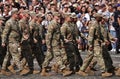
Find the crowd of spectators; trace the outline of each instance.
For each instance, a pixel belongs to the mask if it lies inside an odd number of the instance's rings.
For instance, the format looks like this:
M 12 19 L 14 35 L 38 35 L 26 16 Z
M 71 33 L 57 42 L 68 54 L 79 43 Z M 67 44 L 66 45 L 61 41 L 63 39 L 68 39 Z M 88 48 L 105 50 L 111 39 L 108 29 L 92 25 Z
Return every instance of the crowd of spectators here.
M 53 16 L 52 12 L 56 12 L 55 11 L 62 13 L 60 14 L 67 13 L 75 13 L 77 17 L 77 21 L 76 23 L 79 30 L 80 31 L 86 36 L 88 35 L 89 27 L 88 25 L 91 20 L 94 20 L 93 16 L 95 13 L 99 13 L 105 15 L 108 22 L 106 22 L 106 29 L 110 32 L 113 37 L 116 37 L 117 35 L 117 38 L 120 39 L 119 33 L 120 29 L 119 30 L 116 26 L 117 23 L 119 27 L 120 25 L 117 18 L 119 18 L 120 16 L 120 0 L 0 0 L 0 16 L 3 16 L 5 18 L 5 22 L 10 18 L 11 14 L 11 10 L 14 8 L 18 8 L 19 12 L 20 13 L 24 10 L 28 9 L 30 11 L 34 11 L 37 13 L 35 14 L 42 13 L 43 18 L 42 25 L 46 27 L 44 28 L 47 29 L 47 27 L 51 20 L 52 20 Z M 79 47 L 80 49 L 85 50 L 87 43 L 87 41 L 82 39 L 81 38 L 81 43 Z M 112 43 L 112 45 L 113 49 L 110 51 L 117 51 L 119 53 L 119 40 L 118 41 L 117 46 L 115 42 Z M 22 18 L 22 14 L 20 14 L 19 13 L 19 18 Z M 116 49 L 117 47 L 117 50 Z

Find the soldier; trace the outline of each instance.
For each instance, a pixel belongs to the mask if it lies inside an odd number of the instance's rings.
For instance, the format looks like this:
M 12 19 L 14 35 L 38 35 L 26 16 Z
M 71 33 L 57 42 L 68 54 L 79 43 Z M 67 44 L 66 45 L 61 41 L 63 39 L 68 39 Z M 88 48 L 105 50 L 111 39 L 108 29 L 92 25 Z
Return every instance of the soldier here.
M 44 56 L 42 52 L 41 45 L 40 47 L 41 43 L 41 39 L 39 33 L 39 29 L 40 31 L 39 26 L 38 28 L 36 21 L 37 23 L 38 18 L 35 12 L 30 12 L 31 18 L 32 19 L 29 24 L 30 31 L 30 35 L 29 38 L 31 47 L 32 51 L 31 49 L 32 53 L 37 60 L 38 63 L 40 67 L 41 68 L 43 60 L 44 60 Z M 22 74 L 22 75 L 26 76 L 33 73 L 33 59 L 32 57 L 32 62 L 30 62 L 31 64 L 31 68 L 29 72 Z
M 22 14 L 23 14 L 23 18 L 19 21 L 19 26 L 21 30 L 22 35 L 21 46 L 21 53 L 23 60 L 22 58 L 22 62 L 25 57 L 26 62 L 25 60 L 24 63 L 22 63 L 24 67 L 26 64 L 25 62 L 29 63 L 28 64 L 28 66 L 29 70 L 27 71 L 25 71 L 25 69 L 22 70 L 20 74 L 21 75 L 25 75 L 26 73 L 31 74 L 33 73 L 33 59 L 31 47 L 30 42 L 30 34 L 29 21 L 29 11 L 28 10 L 24 10 Z
M 63 76 L 66 76 L 71 74 L 72 72 L 68 70 L 66 70 L 66 68 L 64 64 L 62 63 L 64 63 L 63 60 L 62 55 L 60 49 L 61 44 L 60 46 L 61 42 L 60 41 L 60 14 L 57 12 L 56 12 L 52 15 L 54 15 L 54 19 L 53 19 L 48 27 L 48 29 L 46 37 L 47 52 L 45 59 L 44 63 L 43 61 L 42 69 L 43 67 L 41 74 L 42 76 L 46 76 L 50 75 L 50 74 L 46 72 L 46 68 L 49 64 L 50 62 L 53 58 L 54 56 L 56 60 L 57 61 L 55 61 L 58 66 L 58 67 L 62 72 Z
M 17 19 L 18 21 L 18 10 L 17 9 L 13 9 L 11 13 L 12 15 L 10 19 L 6 22 L 5 28 L 2 35 L 2 46 L 4 47 L 5 46 L 7 42 L 7 37 L 8 39 L 8 48 L 7 49 L 8 51 L 6 55 L 7 58 L 5 58 L 2 66 L 2 71 L 1 69 L 2 74 L 5 74 L 6 76 L 6 71 L 4 70 L 6 66 L 6 62 L 8 61 L 8 58 L 11 54 L 13 61 L 13 63 L 16 64 L 19 69 L 18 72 L 22 70 L 22 65 L 20 61 L 20 57 L 21 57 L 18 49 L 20 46 L 19 47 L 20 43 L 21 37 L 20 29 L 18 23 Z
M 77 39 L 79 38 L 78 34 L 78 30 L 76 26 L 72 21 L 71 18 L 71 14 L 70 13 L 66 13 L 65 15 L 64 13 L 65 21 L 62 26 L 61 29 L 61 33 L 64 38 L 65 44 L 64 45 L 66 48 L 67 57 L 68 59 L 67 58 L 69 65 L 70 63 L 69 67 L 72 72 L 73 70 L 73 74 L 75 70 L 74 69 L 74 65 L 76 67 L 76 71 L 78 67 L 79 69 L 79 65 L 82 64 L 82 60 L 80 56 L 81 55 L 77 53 L 79 53 L 76 46 L 76 42 L 80 41 Z M 80 62 L 77 61 L 79 60 Z M 80 60 L 78 59 L 80 58 Z
M 3 51 L 4 49 L 1 45 L 1 37 L 4 27 L 3 25 L 4 21 L 2 20 L 6 20 L 1 16 L 0 17 L 0 65 L 2 66 L 3 61 L 5 56 L 5 52 Z
M 79 71 L 79 67 L 82 66 L 83 62 L 82 57 L 81 59 L 80 53 L 78 49 L 78 45 L 79 41 L 78 43 L 79 39 L 79 35 L 80 36 L 83 38 L 85 38 L 84 34 L 83 36 L 82 33 L 81 34 L 77 28 L 76 22 L 77 18 L 75 13 L 72 13 L 71 15 L 71 19 L 72 19 L 70 23 L 70 29 L 72 27 L 74 32 L 72 32 L 73 38 L 74 43 L 73 41 L 74 44 L 73 45 L 75 49 L 74 53 L 73 51 L 74 55 L 74 60 L 73 58 L 74 62 L 74 66 L 73 64 L 72 62 L 70 68 L 70 69 L 76 72 L 77 71 Z M 75 66 L 76 70 L 74 70 L 74 68 Z M 77 41 L 76 42 L 76 40 L 77 40 Z M 69 49 L 69 48 L 68 47 L 68 49 Z
M 104 77 L 108 77 L 114 75 L 106 70 L 108 68 L 105 62 L 106 61 L 103 56 L 104 53 L 102 51 L 102 47 L 100 46 L 104 45 L 107 45 L 108 43 L 107 39 L 102 35 L 104 31 L 103 30 L 102 28 L 101 30 L 101 24 L 102 16 L 101 15 L 97 13 L 97 14 L 94 15 L 95 19 L 96 17 L 96 22 L 93 22 L 92 26 L 90 27 L 88 39 L 89 51 L 90 51 L 87 57 L 89 58 L 86 58 L 84 63 L 80 69 L 78 73 L 77 71 L 77 74 L 85 76 L 87 75 L 85 72 L 86 68 L 88 67 L 92 60 L 96 60 L 99 65 L 101 70 L 102 70 L 102 76 Z

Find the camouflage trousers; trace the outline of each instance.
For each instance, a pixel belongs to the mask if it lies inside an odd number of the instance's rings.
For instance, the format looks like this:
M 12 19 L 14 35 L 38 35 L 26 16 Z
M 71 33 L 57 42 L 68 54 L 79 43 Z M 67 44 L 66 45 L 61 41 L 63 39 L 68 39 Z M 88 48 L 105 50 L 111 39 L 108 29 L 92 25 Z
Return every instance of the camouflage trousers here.
M 65 68 L 65 63 L 64 63 L 66 59 L 63 55 L 63 54 L 66 55 L 64 53 L 66 52 L 62 53 L 61 51 L 59 47 L 60 46 L 56 46 L 56 47 L 51 48 L 54 50 L 47 50 L 47 51 L 44 62 L 43 61 L 42 67 L 44 68 L 48 66 L 50 62 L 50 60 L 51 62 L 54 57 L 55 59 L 55 63 L 59 66 L 59 70 L 60 68 L 61 70 Z
M 98 66 L 99 64 L 99 70 L 100 68 L 101 72 L 105 72 L 106 70 L 105 59 L 103 57 L 102 47 L 98 46 L 95 46 L 93 51 L 88 51 L 88 55 L 84 61 L 84 62 L 81 68 L 80 69 L 81 71 L 85 71 L 88 66 L 93 62 L 91 61 L 97 62 Z
M 9 43 L 7 50 L 7 53 L 5 57 L 3 62 L 2 69 L 6 69 L 7 62 L 11 60 L 10 57 L 11 56 L 14 64 L 17 65 L 18 69 L 19 67 L 19 71 L 23 69 L 22 63 L 20 61 L 21 54 L 18 48 L 19 48 L 19 43 Z

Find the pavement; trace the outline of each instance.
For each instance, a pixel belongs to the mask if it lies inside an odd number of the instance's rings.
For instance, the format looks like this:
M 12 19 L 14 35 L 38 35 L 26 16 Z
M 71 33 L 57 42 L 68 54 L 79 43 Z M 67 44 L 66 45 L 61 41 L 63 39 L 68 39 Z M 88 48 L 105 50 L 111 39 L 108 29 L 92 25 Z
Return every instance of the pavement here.
M 14 75 L 8 76 L 0 75 L 0 79 L 120 79 L 120 77 L 114 76 L 106 78 L 102 78 L 100 74 L 101 74 L 100 71 L 96 71 L 94 76 L 89 76 L 85 77 L 74 74 L 73 74 L 70 76 L 64 77 L 60 74 L 57 74 L 53 72 L 50 72 L 54 75 L 47 77 L 40 76 L 40 74 L 34 74 L 36 75 L 31 74 L 33 75 L 24 76 Z M 120 54 L 115 54 L 114 52 L 110 52 L 110 54 L 113 60 L 113 65 L 116 67 L 120 67 Z M 37 70 L 39 70 L 39 67 L 35 59 L 34 68 Z M 87 53 L 86 52 L 82 52 L 81 55 L 83 59 L 86 57 Z M 53 61 L 54 63 L 54 60 Z

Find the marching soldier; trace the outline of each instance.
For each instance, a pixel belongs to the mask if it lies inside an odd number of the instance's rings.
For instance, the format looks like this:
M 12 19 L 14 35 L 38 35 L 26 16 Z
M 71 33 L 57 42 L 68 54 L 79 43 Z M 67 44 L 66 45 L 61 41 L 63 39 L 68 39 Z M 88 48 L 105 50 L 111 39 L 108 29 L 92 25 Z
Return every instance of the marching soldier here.
M 40 67 L 41 68 L 43 60 L 44 60 L 44 56 L 42 52 L 41 45 L 40 47 L 41 43 L 41 39 L 39 35 L 39 27 L 37 26 L 37 22 L 36 24 L 38 18 L 37 17 L 36 13 L 34 12 L 30 12 L 31 18 L 31 20 L 29 24 L 29 28 L 30 32 L 29 40 L 30 46 L 28 47 L 32 49 L 28 51 L 32 51 L 32 56 L 34 55 L 34 56 L 37 60 L 38 63 Z M 30 56 L 32 61 L 32 62 L 28 62 L 30 63 L 29 67 L 30 65 L 29 69 L 30 68 L 29 72 L 22 74 L 22 75 L 26 76 L 30 74 L 33 74 L 33 57 L 32 58 L 30 54 Z M 25 41 L 24 43 L 26 43 Z
M 2 21 L 6 20 L 1 16 L 0 17 L 0 65 L 2 66 L 3 61 L 5 56 L 5 52 L 2 50 L 6 49 L 2 47 L 1 44 L 2 43 L 1 36 L 4 28 L 3 24 L 4 22 Z
M 73 70 L 75 65 L 76 69 L 75 72 L 78 71 L 79 71 L 79 67 L 82 66 L 83 62 L 82 57 L 81 59 L 80 53 L 78 48 L 78 44 L 79 42 L 78 43 L 79 40 L 78 41 L 79 37 L 80 35 L 81 38 L 85 38 L 85 36 L 81 33 L 79 31 L 76 24 L 77 18 L 76 14 L 74 13 L 71 14 L 71 20 L 72 18 L 70 25 L 70 26 L 74 28 L 73 32 L 74 31 L 72 34 L 73 34 L 74 46 L 75 50 L 74 55 L 74 59 L 73 59 L 75 62 L 74 66 L 72 68 Z M 76 40 L 77 40 L 78 40 L 77 42 Z
M 33 72 L 33 59 L 31 47 L 30 42 L 30 34 L 29 21 L 29 11 L 27 10 L 25 10 L 21 13 L 23 14 L 23 18 L 19 21 L 19 26 L 22 34 L 21 45 L 21 50 L 22 60 L 20 60 L 24 63 L 22 63 L 24 67 L 26 64 L 27 62 L 28 64 L 28 68 L 29 68 L 28 72 L 27 69 L 25 72 L 25 69 L 22 70 L 20 74 L 21 75 L 32 74 Z M 25 57 L 25 61 L 24 59 Z
M 20 57 L 21 57 L 18 49 L 20 46 L 21 35 L 20 30 L 18 23 L 17 19 L 18 21 L 18 10 L 17 9 L 13 9 L 11 13 L 12 15 L 10 19 L 6 22 L 4 32 L 3 30 L 2 39 L 2 46 L 4 47 L 5 46 L 7 42 L 7 37 L 8 39 L 8 48 L 7 49 L 8 51 L 5 58 L 2 66 L 2 71 L 1 69 L 2 74 L 8 75 L 4 69 L 6 68 L 7 61 L 10 60 L 8 59 L 11 54 L 13 61 L 14 65 L 15 63 L 19 69 L 18 72 L 22 70 L 23 69 L 22 65 L 20 61 Z
M 68 70 L 66 70 L 66 67 L 63 61 L 62 55 L 60 49 L 61 44 L 60 46 L 61 42 L 60 41 L 60 14 L 57 12 L 56 12 L 52 15 L 54 15 L 54 18 L 51 22 L 48 27 L 48 29 L 46 37 L 47 52 L 45 59 L 45 61 L 43 62 L 41 75 L 43 76 L 47 76 L 50 75 L 50 74 L 46 72 L 46 66 L 47 68 L 50 62 L 53 58 L 53 56 L 56 60 L 55 62 L 58 66 L 58 67 L 61 71 L 64 77 L 65 76 L 70 75 L 72 72 Z
M 78 73 L 77 71 L 77 74 L 85 76 L 89 74 L 86 74 L 85 71 L 87 67 L 88 67 L 92 60 L 96 60 L 99 65 L 101 70 L 102 70 L 102 76 L 104 77 L 108 77 L 114 75 L 106 70 L 108 67 L 106 65 L 105 61 L 106 61 L 103 56 L 104 53 L 102 51 L 102 47 L 101 47 L 103 44 L 106 45 L 108 44 L 107 38 L 106 38 L 102 35 L 104 31 L 103 30 L 105 29 L 101 29 L 101 27 L 102 15 L 101 15 L 97 13 L 93 16 L 96 18 L 96 22 L 92 22 L 94 23 L 90 25 L 92 25 L 89 30 L 88 43 L 89 47 L 89 51 L 90 51 L 86 59 L 85 60 L 85 61 L 79 71 Z

